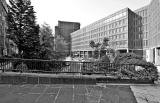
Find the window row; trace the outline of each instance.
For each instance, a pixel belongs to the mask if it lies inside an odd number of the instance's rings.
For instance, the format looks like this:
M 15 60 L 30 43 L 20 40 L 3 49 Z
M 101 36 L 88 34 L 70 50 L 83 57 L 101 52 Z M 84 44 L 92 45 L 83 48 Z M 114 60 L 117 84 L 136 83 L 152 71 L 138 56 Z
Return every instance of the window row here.
M 127 14 L 127 12 L 125 11 L 123 12 L 122 12 L 113 16 L 108 18 L 102 19 L 90 25 L 86 28 L 86 30 L 90 30 L 96 27 L 98 27 L 110 22 L 118 19 L 126 16 Z
M 112 29 L 108 31 L 103 32 L 94 34 L 89 36 L 81 37 L 78 36 L 74 37 L 72 35 L 72 40 L 74 41 L 75 39 L 75 41 L 79 40 L 77 41 L 81 40 L 85 40 L 95 38 L 107 36 L 113 34 L 115 34 L 127 31 L 127 27 L 125 26 L 122 27 L 113 29 Z M 76 40 L 76 38 L 77 38 L 77 39 Z
M 145 9 L 143 10 L 138 12 L 138 16 L 139 15 L 143 17 L 147 16 L 148 12 L 147 14 L 147 9 Z
M 124 41 L 120 41 L 110 42 L 110 45 L 113 46 L 123 46 L 127 45 L 127 41 L 125 39 Z
M 102 27 L 97 27 L 94 29 L 86 32 L 78 33 L 72 33 L 72 36 L 75 37 L 79 37 L 87 35 L 91 35 L 91 34 L 100 32 L 105 31 L 111 29 L 113 29 L 126 24 L 127 23 L 127 19 L 126 18 L 121 20 L 120 20 L 107 25 L 101 26 Z M 83 29 L 79 30 L 79 31 L 83 31 L 81 30 Z M 76 30 L 76 32 L 77 32 L 77 31 Z
M 121 39 L 125 39 L 126 35 L 126 33 L 122 33 L 124 34 L 121 34 L 110 36 L 109 37 L 110 40 Z
M 72 39 L 73 44 L 74 43 L 79 43 L 81 41 L 86 41 L 87 39 L 87 41 L 91 39 L 95 41 L 96 42 L 102 42 L 104 37 L 108 37 L 108 36 L 103 36 L 105 35 L 104 31 L 102 34 L 101 32 L 98 36 L 97 34 L 89 36 L 83 37 L 84 38 Z M 109 36 L 109 38 L 111 40 L 121 39 L 125 39 L 127 34 L 125 33 L 121 33 L 123 34 L 120 34 Z M 92 38 L 97 38 L 95 39 Z M 102 38 L 99 38 L 100 37 Z

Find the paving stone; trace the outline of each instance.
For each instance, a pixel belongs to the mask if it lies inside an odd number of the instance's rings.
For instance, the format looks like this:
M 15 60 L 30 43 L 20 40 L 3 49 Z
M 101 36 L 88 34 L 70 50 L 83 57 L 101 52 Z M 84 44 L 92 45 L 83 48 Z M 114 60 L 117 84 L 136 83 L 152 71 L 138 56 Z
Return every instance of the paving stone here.
M 136 103 L 136 102 L 129 88 L 129 86 L 116 86 L 118 85 L 106 86 L 101 87 L 98 85 L 83 85 L 61 84 L 52 85 L 46 84 L 30 84 L 18 85 L 14 85 L 2 84 L 4 85 L 0 85 L 0 103 Z
M 31 77 L 27 77 L 27 84 L 38 84 L 39 83 L 38 78 L 39 77 L 33 77 L 35 76 Z
M 143 85 L 145 86 L 131 86 L 131 90 L 133 91 L 134 95 L 135 96 L 138 103 L 148 103 L 147 101 L 149 101 L 149 103 L 150 103 L 154 102 L 152 103 L 160 103 L 160 91 L 159 93 L 160 89 L 160 86 L 155 86 L 151 85 L 149 86 L 145 85 L 147 86 Z

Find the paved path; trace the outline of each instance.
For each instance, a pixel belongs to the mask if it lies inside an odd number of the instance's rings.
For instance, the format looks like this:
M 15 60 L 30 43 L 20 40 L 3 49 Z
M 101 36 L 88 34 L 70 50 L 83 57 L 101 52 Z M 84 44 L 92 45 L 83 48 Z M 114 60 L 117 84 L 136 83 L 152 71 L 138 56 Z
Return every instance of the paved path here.
M 157 84 L 153 85 L 136 85 L 130 86 L 133 93 L 138 103 L 160 103 L 160 74 L 159 72 L 159 77 L 158 81 L 154 82 Z
M 67 85 L 61 84 L 53 85 L 33 85 L 29 84 L 23 85 L 11 85 L 1 84 L 0 87 L 0 103 L 137 103 L 129 86 L 124 86 L 110 85 L 106 86 L 100 85 Z
M 138 103 L 160 103 L 160 85 L 154 85 L 156 86 L 152 85 L 149 85 L 151 86 L 147 85 L 149 86 L 143 85 L 141 86 L 131 86 L 131 90 L 133 91 L 134 95 L 135 96 Z

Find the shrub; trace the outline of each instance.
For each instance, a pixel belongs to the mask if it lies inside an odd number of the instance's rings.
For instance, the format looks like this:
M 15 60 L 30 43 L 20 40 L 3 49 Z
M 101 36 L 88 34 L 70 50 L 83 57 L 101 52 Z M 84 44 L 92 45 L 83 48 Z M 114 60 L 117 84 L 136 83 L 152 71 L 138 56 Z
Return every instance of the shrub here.
M 100 57 L 102 58 L 98 61 L 101 62 L 110 63 L 110 60 L 108 56 L 106 55 L 102 56 L 104 57 Z
M 158 71 L 156 67 L 155 67 L 153 63 L 148 62 L 142 59 L 142 57 L 133 53 L 123 53 L 125 54 L 121 54 L 117 55 L 117 56 L 114 61 L 115 66 L 116 65 L 115 67 L 119 69 L 117 73 L 118 76 L 119 74 L 121 78 L 126 77 L 138 79 L 144 79 L 157 80 L 158 78 Z M 138 67 L 138 66 L 142 68 L 143 68 L 143 69 L 136 71 L 135 68 Z
M 63 69 L 61 68 L 67 66 L 65 61 L 54 61 L 40 60 L 27 60 L 19 59 L 12 61 L 13 67 L 13 71 L 18 71 L 14 69 L 17 69 L 17 66 L 20 71 L 20 67 L 22 67 L 21 64 L 24 63 L 22 64 L 26 65 L 28 70 L 34 71 L 36 70 L 37 72 L 40 71 L 38 72 L 42 71 L 40 72 L 49 71 L 59 72 Z M 21 68 L 21 70 L 22 69 L 24 68 Z M 25 71 L 27 71 L 26 69 Z
M 94 51 L 94 56 L 92 56 L 96 59 L 98 59 L 99 55 L 99 51 L 97 50 Z
M 134 59 L 133 61 L 134 61 L 133 63 L 136 61 L 137 62 L 137 60 L 142 60 L 142 57 L 133 53 L 122 53 L 122 54 L 119 54 L 115 57 L 114 62 L 115 64 L 124 64 L 124 63 L 127 63 L 127 62 L 129 59 Z M 135 60 L 136 58 L 137 60 Z M 131 63 L 130 61 L 129 63 Z M 135 60 L 135 61 L 134 61 Z

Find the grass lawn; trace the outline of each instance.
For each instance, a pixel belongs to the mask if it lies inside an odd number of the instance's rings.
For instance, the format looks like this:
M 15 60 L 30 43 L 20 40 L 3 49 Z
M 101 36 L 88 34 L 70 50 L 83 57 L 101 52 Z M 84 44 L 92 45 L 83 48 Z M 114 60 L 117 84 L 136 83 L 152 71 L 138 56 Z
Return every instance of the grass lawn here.
M 23 85 L 11 85 L 1 84 L 0 87 L 0 103 L 137 103 L 129 86 L 108 85 L 107 86 L 89 85 L 66 85 L 62 84 L 50 85 L 33 85 L 29 84 Z

